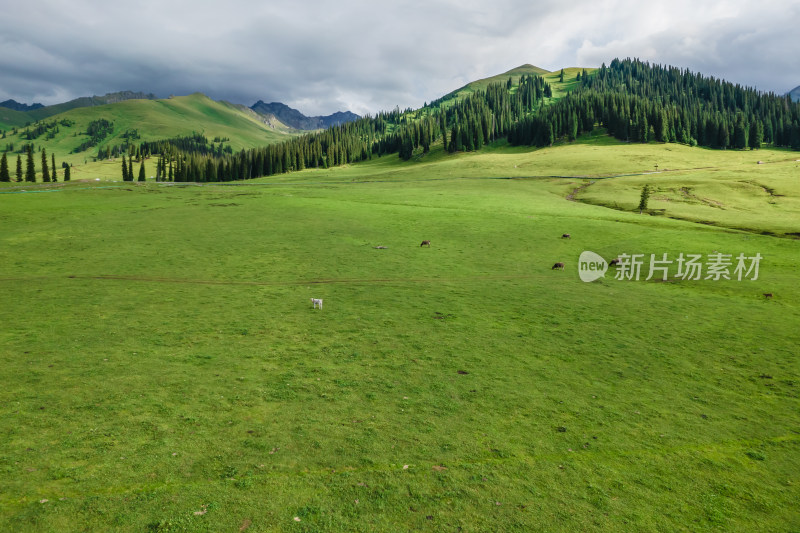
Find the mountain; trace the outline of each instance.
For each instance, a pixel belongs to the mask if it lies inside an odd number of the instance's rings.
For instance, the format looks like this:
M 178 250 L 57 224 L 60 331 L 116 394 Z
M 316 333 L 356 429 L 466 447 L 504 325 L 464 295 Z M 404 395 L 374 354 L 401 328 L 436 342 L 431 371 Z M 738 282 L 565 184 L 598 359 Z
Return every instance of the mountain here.
M 0 107 L 11 109 L 17 111 L 25 112 L 38 109 L 44 107 L 42 103 L 35 103 L 30 105 L 17 102 L 13 98 L 0 103 Z
M 798 86 L 793 89 L 787 93 L 791 98 L 793 102 L 799 102 L 800 100 L 800 86 Z
M 327 116 L 319 116 L 307 117 L 299 111 L 279 102 L 273 102 L 268 104 L 260 100 L 250 107 L 255 112 L 267 116 L 271 115 L 284 124 L 293 128 L 301 130 L 310 130 L 325 129 L 331 126 L 345 123 L 357 120 L 360 116 L 349 111 L 341 112 L 337 112 Z

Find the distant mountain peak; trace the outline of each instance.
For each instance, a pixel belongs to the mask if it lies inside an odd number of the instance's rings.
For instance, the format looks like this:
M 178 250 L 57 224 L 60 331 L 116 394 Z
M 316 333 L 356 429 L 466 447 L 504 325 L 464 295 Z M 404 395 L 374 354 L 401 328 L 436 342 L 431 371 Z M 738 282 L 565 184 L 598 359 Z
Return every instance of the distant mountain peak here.
M 796 87 L 787 93 L 786 94 L 790 96 L 791 100 L 794 102 L 800 102 L 800 86 Z
M 0 102 L 0 107 L 2 107 L 18 111 L 26 112 L 44 107 L 44 105 L 40 103 L 35 103 L 30 105 L 18 102 L 12 99 L 9 99 L 3 102 Z
M 309 117 L 285 104 L 278 102 L 265 103 L 261 99 L 249 108 L 262 115 L 271 115 L 284 124 L 292 128 L 302 130 L 308 130 L 325 129 L 331 126 L 338 125 L 357 120 L 360 116 L 349 111 L 338 112 L 325 116 L 317 116 Z

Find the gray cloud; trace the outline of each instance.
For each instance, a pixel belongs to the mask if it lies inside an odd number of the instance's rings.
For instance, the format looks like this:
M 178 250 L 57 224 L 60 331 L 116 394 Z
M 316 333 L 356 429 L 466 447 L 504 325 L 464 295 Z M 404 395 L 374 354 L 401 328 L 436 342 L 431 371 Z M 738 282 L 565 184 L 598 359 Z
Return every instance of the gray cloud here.
M 765 0 L 755 4 L 739 0 L 706 4 L 684 0 L 650 3 L 627 0 L 577 0 L 565 5 L 554 1 L 496 0 L 490 4 L 475 0 L 401 1 L 385 5 L 358 0 L 310 0 L 292 5 L 231 0 L 225 2 L 152 0 L 129 4 L 82 0 L 69 2 L 36 0 L 6 7 L 0 21 L 0 98 L 51 104 L 82 96 L 121 90 L 142 90 L 163 96 L 201 91 L 212 97 L 250 105 L 257 100 L 282 101 L 309 114 L 326 114 L 346 108 L 363 114 L 395 107 L 416 107 L 475 79 L 496 74 L 527 62 L 551 70 L 566 66 L 597 66 L 618 56 L 671 64 L 764 89 L 783 93 L 800 83 L 800 62 L 793 36 L 793 26 L 800 17 L 800 4 Z

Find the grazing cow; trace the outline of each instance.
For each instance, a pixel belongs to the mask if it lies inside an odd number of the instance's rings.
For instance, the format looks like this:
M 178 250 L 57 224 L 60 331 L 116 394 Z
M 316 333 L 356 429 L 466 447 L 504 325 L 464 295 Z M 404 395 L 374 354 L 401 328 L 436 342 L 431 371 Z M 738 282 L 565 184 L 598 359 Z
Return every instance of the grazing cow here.
M 562 238 L 568 239 L 571 238 L 571 235 L 567 233 L 563 233 L 565 234 L 562 234 Z
M 771 299 L 773 298 L 773 294 L 771 293 L 764 293 L 764 297 L 767 299 Z
M 610 266 L 615 266 L 619 264 L 621 262 L 619 258 L 613 258 L 609 263 Z
M 561 269 L 559 270 L 564 270 L 565 264 L 562 262 L 556 262 L 551 269 L 552 270 Z
M 311 301 L 313 306 L 313 308 L 317 308 L 318 305 L 319 309 L 322 309 L 323 305 L 323 300 L 321 299 L 310 298 Z
M 430 247 L 431 247 L 431 242 L 428 240 L 423 240 L 420 246 L 421 247 L 425 246 Z

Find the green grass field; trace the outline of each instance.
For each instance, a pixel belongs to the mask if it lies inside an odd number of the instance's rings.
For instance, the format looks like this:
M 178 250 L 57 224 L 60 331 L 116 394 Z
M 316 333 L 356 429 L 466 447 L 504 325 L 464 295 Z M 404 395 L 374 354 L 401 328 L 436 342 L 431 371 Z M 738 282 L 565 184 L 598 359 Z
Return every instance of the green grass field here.
M 12 184 L 0 187 L 0 414 L 0 531 L 791 531 L 800 529 L 800 363 L 797 357 L 800 290 L 798 269 L 800 220 L 797 153 L 774 150 L 723 152 L 673 145 L 629 145 L 595 134 L 572 144 L 533 150 L 496 144 L 477 154 L 445 155 L 439 148 L 406 164 L 391 156 L 348 167 L 306 171 L 234 185 Z M 578 255 L 590 249 L 609 259 L 621 253 L 762 254 L 758 280 L 617 281 L 612 272 L 592 284 L 578 279 Z M 644 182 L 656 187 L 650 206 L 660 217 L 634 212 Z M 324 310 L 313 310 L 309 298 L 324 298 Z M 550 270 L 557 260 L 567 263 L 564 271 Z

